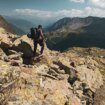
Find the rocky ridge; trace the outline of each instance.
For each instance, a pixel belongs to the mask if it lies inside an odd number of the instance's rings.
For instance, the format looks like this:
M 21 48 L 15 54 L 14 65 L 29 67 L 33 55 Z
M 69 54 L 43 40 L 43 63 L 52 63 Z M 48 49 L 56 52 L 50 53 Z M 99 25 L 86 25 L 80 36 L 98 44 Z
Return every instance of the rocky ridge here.
M 2 16 L 0 14 L 0 28 L 2 28 L 6 30 L 6 31 L 11 33 L 13 34 L 17 34 L 20 35 L 25 33 L 21 30 L 21 29 L 7 21 L 7 19 L 6 19 Z
M 104 67 L 101 67 L 99 62 L 94 57 L 87 54 L 83 55 L 83 53 L 94 51 L 92 49 L 90 50 L 89 48 L 84 51 L 79 50 L 75 48 L 63 53 L 58 52 L 49 50 L 46 46 L 43 56 L 39 56 L 33 57 L 33 45 L 32 40 L 27 37 L 26 35 L 19 37 L 9 33 L 1 33 L 0 36 L 0 105 L 95 105 L 94 103 L 95 95 L 97 91 L 103 84 L 103 77 L 100 71 L 104 70 Z M 39 46 L 37 52 L 39 54 Z M 102 60 L 103 60 L 104 63 L 104 57 Z

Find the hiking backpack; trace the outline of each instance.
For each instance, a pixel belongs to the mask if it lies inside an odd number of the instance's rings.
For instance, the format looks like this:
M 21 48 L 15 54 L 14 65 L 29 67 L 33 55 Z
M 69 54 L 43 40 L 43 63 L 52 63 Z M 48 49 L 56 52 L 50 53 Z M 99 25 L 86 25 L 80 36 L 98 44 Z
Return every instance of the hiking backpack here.
M 40 36 L 38 32 L 38 29 L 36 28 L 31 28 L 30 30 L 30 34 L 26 35 L 30 38 L 36 40 L 38 40 Z
M 30 29 L 31 34 L 31 38 L 34 39 L 35 38 L 36 30 L 33 28 Z
M 30 31 L 31 32 L 27 34 L 27 37 L 33 39 L 34 39 L 35 33 L 35 32 L 34 28 L 31 28 Z

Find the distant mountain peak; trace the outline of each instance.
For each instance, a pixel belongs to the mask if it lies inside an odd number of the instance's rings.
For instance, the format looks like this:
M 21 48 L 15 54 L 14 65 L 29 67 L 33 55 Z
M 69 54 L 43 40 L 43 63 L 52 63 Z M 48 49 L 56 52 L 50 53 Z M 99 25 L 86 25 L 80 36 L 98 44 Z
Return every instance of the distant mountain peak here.
M 62 19 L 59 20 L 51 26 L 49 27 L 48 32 L 48 36 L 47 34 L 48 39 L 47 43 L 49 48 L 57 50 L 65 50 L 71 47 L 76 47 L 74 46 L 83 47 L 96 47 L 105 48 L 105 43 L 104 45 L 105 39 L 105 18 L 96 17 L 88 16 L 90 17 L 78 18 L 80 17 L 70 18 L 66 17 Z
M 73 27 L 77 28 L 75 27 L 79 28 L 80 26 L 80 28 L 84 26 L 86 26 L 90 24 L 91 24 L 94 19 L 94 17 L 88 17 L 84 18 L 76 17 L 72 18 L 68 17 L 64 17 L 66 18 L 63 18 L 54 23 L 49 29 L 51 32 L 51 30 L 54 31 L 61 28 L 66 26 L 67 27 L 71 26 L 69 27 L 71 28 L 75 28 Z

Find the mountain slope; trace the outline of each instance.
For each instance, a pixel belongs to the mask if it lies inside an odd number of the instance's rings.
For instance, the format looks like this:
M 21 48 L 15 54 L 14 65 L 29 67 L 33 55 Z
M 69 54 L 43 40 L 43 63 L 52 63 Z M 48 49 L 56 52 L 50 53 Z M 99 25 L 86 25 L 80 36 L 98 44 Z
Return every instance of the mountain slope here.
M 32 23 L 30 21 L 18 18 L 6 16 L 4 16 L 7 21 L 12 24 L 16 26 L 17 27 L 18 27 L 24 31 L 26 33 L 28 33 L 31 27 L 35 27 L 36 26 Z
M 0 27 L 5 29 L 7 31 L 13 33 L 14 32 L 12 28 L 11 28 L 9 23 L 1 16 L 0 17 Z
M 105 18 L 91 17 L 87 17 L 85 18 L 64 18 L 60 20 L 55 23 L 50 27 L 48 28 L 49 32 L 47 34 L 48 39 L 47 42 L 49 48 L 57 50 L 61 50 L 62 51 L 68 49 L 70 47 L 77 47 L 75 46 L 82 47 L 96 47 L 105 48 L 105 43 L 104 45 L 105 37 L 105 28 L 104 30 L 105 24 Z
M 62 53 L 57 52 L 49 50 L 46 46 L 43 55 L 39 55 L 40 51 L 39 50 L 40 47 L 38 47 L 37 53 L 35 57 L 33 57 L 33 44 L 31 40 L 25 35 L 19 37 L 13 36 L 15 37 L 11 37 L 11 33 L 7 40 L 8 40 L 9 43 L 11 40 L 11 45 L 3 40 L 1 41 L 7 45 L 5 47 L 4 44 L 0 44 L 0 105 L 95 105 L 94 102 L 94 98 L 96 94 L 100 94 L 100 92 L 97 93 L 98 88 L 99 89 L 103 89 L 101 87 L 104 85 L 102 71 L 105 72 L 105 61 L 104 63 L 105 57 L 105 50 L 103 49 L 99 49 L 93 48 L 95 49 L 86 48 L 88 49 L 74 48 L 69 50 L 69 51 Z M 96 101 L 104 103 L 104 100 L 103 100 L 96 99 Z M 105 94 L 99 96 L 102 98 L 103 95 L 105 98 Z M 26 59 L 29 63 L 24 62 Z M 102 93 L 105 91 L 103 90 L 101 92 Z M 7 35 L 4 36 L 8 36 L 8 33 Z
M 3 28 L 8 32 L 15 34 L 24 34 L 24 32 L 20 29 L 16 27 L 16 26 L 9 23 L 3 18 L 5 17 L 0 16 L 0 27 Z

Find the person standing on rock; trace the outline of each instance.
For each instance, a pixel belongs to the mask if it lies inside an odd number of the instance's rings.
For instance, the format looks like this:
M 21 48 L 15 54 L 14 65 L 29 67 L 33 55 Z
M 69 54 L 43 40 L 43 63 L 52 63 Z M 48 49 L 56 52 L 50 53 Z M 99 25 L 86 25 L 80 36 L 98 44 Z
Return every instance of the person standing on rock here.
M 36 55 L 37 45 L 38 43 L 41 47 L 40 55 L 41 54 L 42 56 L 44 49 L 44 37 L 42 27 L 42 25 L 39 25 L 38 28 L 35 28 L 35 32 L 34 43 L 34 57 Z

